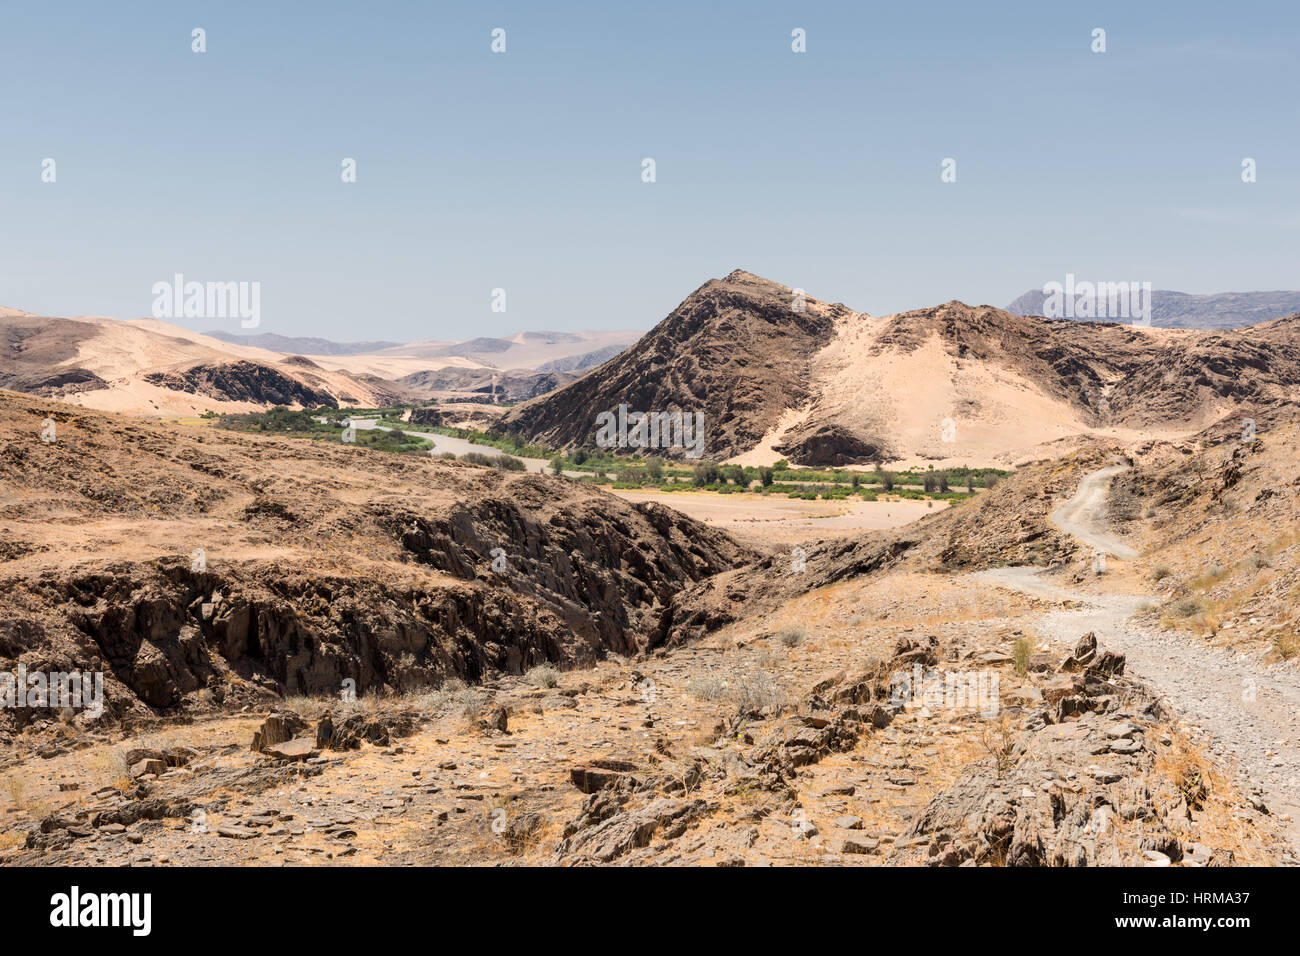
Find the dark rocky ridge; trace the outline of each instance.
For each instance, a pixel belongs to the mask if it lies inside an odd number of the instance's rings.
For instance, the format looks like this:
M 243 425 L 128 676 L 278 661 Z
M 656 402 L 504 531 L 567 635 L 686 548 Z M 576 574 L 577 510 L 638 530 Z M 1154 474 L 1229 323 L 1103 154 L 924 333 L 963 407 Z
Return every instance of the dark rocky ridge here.
M 594 445 L 597 414 L 625 403 L 631 411 L 705 413 L 705 458 L 722 459 L 753 446 L 779 419 L 785 409 L 798 406 L 808 398 L 808 361 L 832 339 L 835 317 L 849 313 L 845 306 L 826 304 L 808 297 L 806 312 L 792 311 L 793 289 L 738 270 L 721 280 L 710 280 L 689 296 L 663 321 L 628 350 L 564 388 L 515 408 L 503 420 L 500 429 L 555 448 Z M 682 457 L 682 449 L 661 449 L 665 456 Z
M 180 369 L 145 373 L 142 378 L 149 383 L 173 390 L 198 394 L 225 401 L 238 401 L 272 405 L 301 405 L 307 407 L 329 406 L 337 408 L 340 402 L 326 391 L 314 389 L 268 366 L 248 361 L 241 361 L 216 365 L 199 364 Z

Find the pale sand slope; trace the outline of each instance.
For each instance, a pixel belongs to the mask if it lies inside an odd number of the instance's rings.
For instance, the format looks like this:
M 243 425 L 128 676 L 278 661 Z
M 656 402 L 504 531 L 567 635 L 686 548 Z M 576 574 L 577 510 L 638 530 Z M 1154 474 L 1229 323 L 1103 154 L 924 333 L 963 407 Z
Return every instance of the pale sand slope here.
M 952 354 L 936 334 L 910 352 L 890 347 L 874 352 L 889 317 L 878 319 L 855 313 L 839 320 L 836 336 L 811 362 L 813 400 L 800 409 L 789 409 L 776 426 L 751 449 L 727 461 L 744 465 L 769 465 L 784 456 L 776 448 L 791 430 L 805 423 L 840 423 L 861 434 L 879 436 L 905 452 L 884 466 L 895 468 L 919 467 L 988 466 L 1008 468 L 1025 461 L 1063 454 L 1089 437 L 1103 437 L 1127 443 L 1153 438 L 1176 440 L 1197 433 L 1208 421 L 1182 430 L 1136 430 L 1099 427 L 1085 420 L 1076 409 L 1012 370 L 987 363 L 961 360 Z
M 783 457 L 774 447 L 781 443 L 786 433 L 806 420 L 811 408 L 800 409 L 787 409 L 774 427 L 751 449 L 741 454 L 728 459 L 726 463 L 757 467 L 772 464 Z
M 742 543 L 762 548 L 783 547 L 817 539 L 853 535 L 865 531 L 898 527 L 945 508 L 947 503 L 938 501 L 930 503 L 908 500 L 865 502 L 853 500 L 810 501 L 782 496 L 745 493 L 721 494 L 706 492 L 666 492 L 615 490 L 611 492 L 631 502 L 657 502 L 705 523 L 722 529 Z

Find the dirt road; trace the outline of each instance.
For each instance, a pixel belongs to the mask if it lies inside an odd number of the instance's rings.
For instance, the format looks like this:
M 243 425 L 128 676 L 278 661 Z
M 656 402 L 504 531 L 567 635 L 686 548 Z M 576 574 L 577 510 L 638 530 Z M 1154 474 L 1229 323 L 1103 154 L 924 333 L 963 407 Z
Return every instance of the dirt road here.
M 1139 594 L 1102 594 L 1065 589 L 1044 578 L 1040 567 L 1012 567 L 983 572 L 977 578 L 1053 601 L 1077 601 L 1084 606 L 1045 613 L 1031 623 L 1041 638 L 1071 647 L 1085 632 L 1094 631 L 1100 644 L 1126 654 L 1129 673 L 1156 688 L 1186 721 L 1203 732 L 1205 749 L 1226 763 L 1236 765 L 1275 815 L 1290 815 L 1287 830 L 1292 846 L 1300 850 L 1300 674 L 1289 664 L 1266 664 L 1260 655 L 1207 646 L 1202 640 L 1178 631 L 1167 631 L 1131 620 L 1143 605 L 1158 603 L 1159 599 Z M 1104 525 L 1104 497 L 1111 478 L 1125 469 L 1113 466 L 1087 475 L 1075 496 L 1051 514 L 1053 522 L 1086 543 L 1122 557 L 1115 545 L 1135 554 L 1111 535 Z
M 1129 469 L 1123 465 L 1115 465 L 1091 473 L 1082 480 L 1075 495 L 1052 512 L 1050 518 L 1058 527 L 1092 547 L 1118 558 L 1130 560 L 1138 556 L 1138 552 L 1121 541 L 1108 531 L 1106 521 L 1106 495 L 1112 478 Z

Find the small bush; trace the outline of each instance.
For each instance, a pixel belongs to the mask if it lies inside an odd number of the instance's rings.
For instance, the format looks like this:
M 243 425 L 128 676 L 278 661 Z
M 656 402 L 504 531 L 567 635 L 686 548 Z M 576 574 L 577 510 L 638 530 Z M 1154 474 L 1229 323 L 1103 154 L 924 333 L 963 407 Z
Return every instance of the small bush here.
M 550 664 L 543 664 L 530 669 L 525 675 L 525 679 L 530 683 L 539 688 L 555 688 L 559 683 L 559 671 Z
M 444 682 L 442 686 L 422 696 L 420 703 L 432 710 L 440 713 L 449 712 L 457 712 L 469 719 L 478 717 L 485 711 L 489 698 L 488 694 L 481 690 L 469 687 L 461 680 L 454 678 Z
M 742 711 L 754 709 L 761 710 L 769 707 L 778 708 L 786 704 L 786 697 L 778 685 L 764 672 L 757 670 L 751 673 L 742 675 L 733 681 L 727 690 L 727 698 Z
M 762 671 L 755 668 L 752 672 L 732 676 L 729 681 L 713 675 L 692 678 L 687 685 L 687 692 L 700 699 L 711 701 L 724 700 L 735 705 L 738 710 L 745 711 L 753 709 L 761 710 L 768 707 L 781 708 L 788 702 L 785 694 L 772 678 Z
M 1155 566 L 1151 572 L 1151 579 L 1155 582 L 1159 582 L 1171 576 L 1173 572 L 1169 566 L 1162 564 Z
M 791 648 L 795 647 L 803 643 L 806 637 L 806 631 L 802 626 L 796 625 L 787 625 L 782 627 L 777 631 L 776 635 L 779 641 L 785 646 Z
M 693 696 L 702 700 L 711 701 L 722 699 L 727 691 L 727 683 L 719 678 L 711 676 L 704 677 L 692 677 L 687 684 L 687 691 Z
M 1192 616 L 1201 610 L 1201 602 L 1193 597 L 1182 597 L 1171 602 L 1169 606 L 1170 613 L 1175 617 L 1184 619 Z

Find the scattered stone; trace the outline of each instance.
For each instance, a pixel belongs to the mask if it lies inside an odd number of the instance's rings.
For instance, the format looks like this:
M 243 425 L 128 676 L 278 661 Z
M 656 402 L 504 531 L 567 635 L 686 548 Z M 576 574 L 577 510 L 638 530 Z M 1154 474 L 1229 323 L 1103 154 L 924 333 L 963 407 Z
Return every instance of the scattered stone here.
M 841 846 L 842 854 L 852 854 L 863 855 L 875 853 L 879 846 L 879 841 L 870 838 L 861 837 L 846 839 Z
M 234 825 L 218 826 L 216 830 L 218 835 L 226 838 L 242 840 L 257 838 L 260 832 L 246 827 Z

